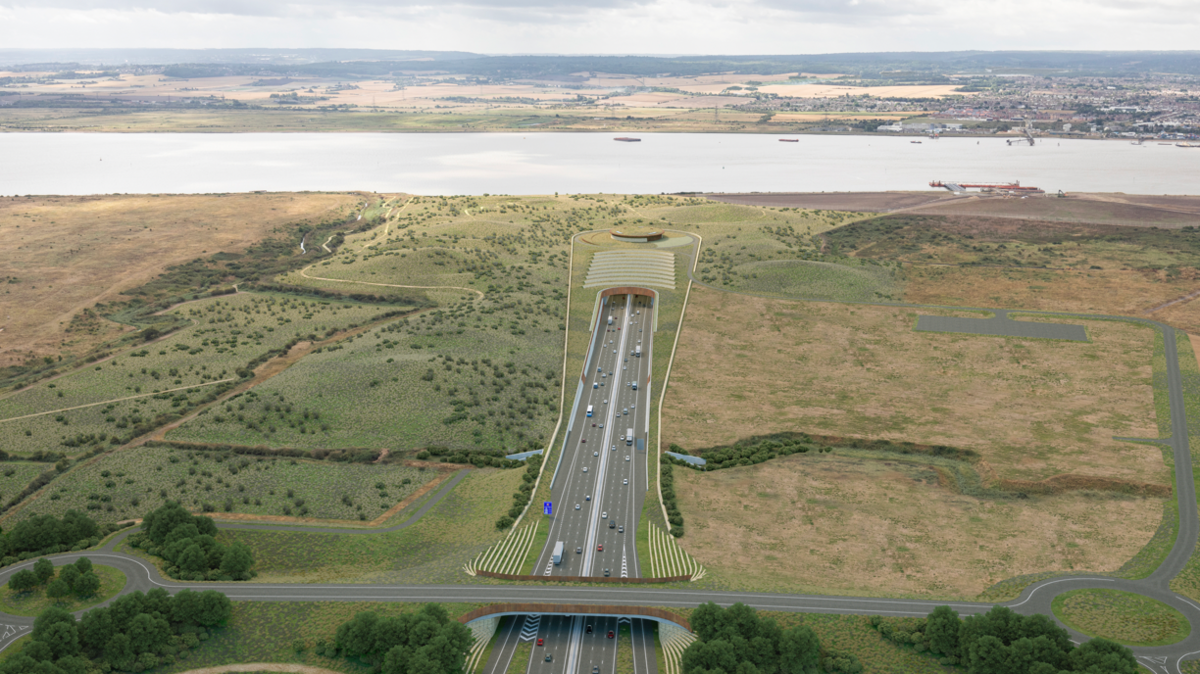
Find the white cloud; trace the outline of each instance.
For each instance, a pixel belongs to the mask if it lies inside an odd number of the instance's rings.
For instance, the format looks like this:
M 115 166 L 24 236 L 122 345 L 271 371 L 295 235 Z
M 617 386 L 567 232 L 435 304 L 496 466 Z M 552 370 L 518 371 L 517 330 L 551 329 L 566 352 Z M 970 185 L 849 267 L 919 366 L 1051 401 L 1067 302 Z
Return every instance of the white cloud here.
M 303 0 L 41 0 L 0 0 L 0 45 L 12 48 L 67 47 L 355 47 L 393 49 L 463 50 L 484 53 L 614 53 L 795 54 L 824 52 L 1043 49 L 1137 50 L 1193 49 L 1200 22 L 1192 0 L 1149 0 L 1135 5 L 1121 0 L 1013 0 L 1002 5 L 973 0 L 952 3 L 930 0 L 635 0 L 352 0 L 345 2 L 310 2 Z

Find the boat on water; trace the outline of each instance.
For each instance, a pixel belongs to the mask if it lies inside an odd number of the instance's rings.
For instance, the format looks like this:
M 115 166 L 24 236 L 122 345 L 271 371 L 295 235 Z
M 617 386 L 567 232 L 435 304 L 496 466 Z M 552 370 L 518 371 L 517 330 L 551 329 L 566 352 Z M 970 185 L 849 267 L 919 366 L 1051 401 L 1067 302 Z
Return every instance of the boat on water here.
M 641 142 L 641 138 L 627 137 L 617 137 L 613 140 L 624 142 Z
M 785 138 L 781 138 L 780 137 L 779 142 L 790 142 L 794 143 L 799 142 L 799 139 Z

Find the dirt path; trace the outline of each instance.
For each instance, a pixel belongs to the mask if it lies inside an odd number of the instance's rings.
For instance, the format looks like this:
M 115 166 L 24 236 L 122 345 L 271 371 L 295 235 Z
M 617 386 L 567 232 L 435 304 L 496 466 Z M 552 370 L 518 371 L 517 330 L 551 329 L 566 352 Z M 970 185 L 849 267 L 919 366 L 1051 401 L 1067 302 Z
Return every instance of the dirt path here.
M 484 297 L 484 293 L 478 290 L 470 288 L 454 286 L 424 286 L 392 284 L 329 278 L 312 276 L 307 273 L 315 264 L 300 271 L 300 275 L 311 280 L 317 280 L 384 287 L 416 289 L 436 289 L 445 290 L 454 289 L 466 291 L 474 293 L 481 299 Z
M 210 386 L 235 380 L 237 378 L 227 378 L 220 380 L 196 385 L 180 387 L 157 392 L 137 395 L 70 407 L 53 410 L 4 419 L 0 419 L 0 423 L 35 417 L 62 412 L 97 406 L 112 403 L 170 393 L 185 390 Z
M 1143 312 L 1145 316 L 1177 304 L 1189 301 L 1198 297 L 1200 297 L 1200 290 L 1187 295 L 1174 299 L 1154 307 Z
M 247 663 L 242 664 L 218 666 L 194 669 L 183 672 L 180 674 L 225 674 L 233 672 L 279 672 L 297 674 L 344 674 L 338 671 L 312 666 L 289 663 Z

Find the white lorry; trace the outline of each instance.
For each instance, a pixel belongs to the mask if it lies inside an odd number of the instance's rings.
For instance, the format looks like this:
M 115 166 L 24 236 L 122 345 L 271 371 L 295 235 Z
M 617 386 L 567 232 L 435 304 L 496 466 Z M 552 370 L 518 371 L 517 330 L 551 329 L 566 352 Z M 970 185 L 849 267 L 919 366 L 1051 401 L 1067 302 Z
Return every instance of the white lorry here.
M 554 564 L 557 565 L 561 564 L 564 548 L 564 544 L 562 541 L 558 541 L 555 546 L 552 559 Z

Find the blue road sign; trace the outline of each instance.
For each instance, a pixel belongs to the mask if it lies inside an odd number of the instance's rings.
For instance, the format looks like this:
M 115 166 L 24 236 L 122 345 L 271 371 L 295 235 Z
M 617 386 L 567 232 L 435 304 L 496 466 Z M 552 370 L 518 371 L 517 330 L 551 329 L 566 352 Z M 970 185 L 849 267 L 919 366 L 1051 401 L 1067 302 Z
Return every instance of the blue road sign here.
M 552 515 L 552 502 L 543 502 L 544 510 L 544 514 L 548 515 Z

